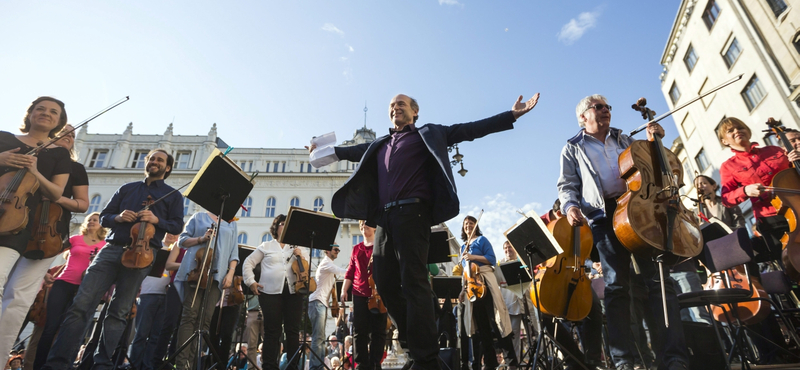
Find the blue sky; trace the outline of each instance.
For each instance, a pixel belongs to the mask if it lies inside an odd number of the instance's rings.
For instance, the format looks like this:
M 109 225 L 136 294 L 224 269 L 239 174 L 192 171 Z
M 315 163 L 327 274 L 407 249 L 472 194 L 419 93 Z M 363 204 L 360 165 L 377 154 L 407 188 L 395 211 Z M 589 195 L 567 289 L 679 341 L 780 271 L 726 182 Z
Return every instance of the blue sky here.
M 368 104 L 367 126 L 384 135 L 389 125 L 386 107 L 396 93 L 410 94 L 420 102 L 420 121 L 447 124 L 477 120 L 509 109 L 518 95 L 542 94 L 538 106 L 515 125 L 516 129 L 460 145 L 468 175 L 457 178 L 463 213 L 477 214 L 481 208 L 486 210 L 481 226 L 499 251 L 503 231 L 516 221 L 516 209 L 545 211 L 556 197 L 559 153 L 565 141 L 579 130 L 573 109 L 581 98 L 598 92 L 607 96 L 614 107 L 612 125 L 627 130 L 642 124 L 640 115 L 628 108 L 640 95 L 648 98 L 651 107 L 659 113 L 668 110 L 659 86 L 660 59 L 679 5 L 678 1 L 516 1 L 422 0 L 398 2 L 376 1 L 169 1 L 0 2 L 0 105 L 2 130 L 15 131 L 28 104 L 39 95 L 53 95 L 65 101 L 71 122 L 77 122 L 128 94 L 132 100 L 90 124 L 89 132 L 116 133 L 133 121 L 134 134 L 162 133 L 173 119 L 175 134 L 204 135 L 217 122 L 219 136 L 234 147 L 303 147 L 313 135 L 336 131 L 339 140 L 348 139 L 364 122 L 364 104 Z M 666 119 L 667 145 L 677 136 L 673 120 Z M 457 235 L 461 217 L 450 223 Z

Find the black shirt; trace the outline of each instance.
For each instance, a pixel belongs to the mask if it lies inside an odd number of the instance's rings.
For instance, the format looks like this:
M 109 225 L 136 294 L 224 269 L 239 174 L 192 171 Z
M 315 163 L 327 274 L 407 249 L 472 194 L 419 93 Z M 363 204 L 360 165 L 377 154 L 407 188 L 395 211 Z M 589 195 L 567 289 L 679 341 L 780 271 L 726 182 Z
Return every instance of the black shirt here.
M 69 152 L 65 149 L 61 147 L 55 148 L 47 148 L 40 151 L 37 157 L 37 169 L 44 177 L 51 179 L 56 175 L 70 173 L 70 166 L 71 161 Z M 41 199 L 42 194 L 40 189 L 27 198 L 26 205 L 29 209 L 28 222 L 26 227 L 17 234 L 0 236 L 0 246 L 15 249 L 21 254 L 26 248 L 28 240 L 30 239 L 31 229 L 34 223 L 36 209 Z M 11 132 L 0 131 L 0 152 L 4 152 L 16 148 L 22 148 L 16 153 L 25 154 L 34 148 L 22 142 Z M 4 175 L 19 170 L 16 168 L 4 166 L 0 166 L 0 174 Z
M 73 189 L 74 186 L 88 186 L 89 184 L 88 175 L 83 165 L 76 162 L 71 162 L 71 170 L 69 178 L 64 189 L 63 196 L 67 198 L 72 198 L 74 194 Z M 69 225 L 73 214 L 62 206 L 62 216 L 57 226 L 57 230 L 65 240 L 69 237 Z

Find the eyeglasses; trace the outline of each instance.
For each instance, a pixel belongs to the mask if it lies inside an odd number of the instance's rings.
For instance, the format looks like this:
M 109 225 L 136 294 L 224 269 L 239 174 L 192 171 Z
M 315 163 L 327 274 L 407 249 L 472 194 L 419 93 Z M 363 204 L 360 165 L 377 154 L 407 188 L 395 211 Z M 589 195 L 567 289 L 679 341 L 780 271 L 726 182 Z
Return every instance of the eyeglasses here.
M 336 252 L 340 252 L 340 249 L 338 248 L 333 248 L 332 251 Z
M 598 110 L 598 111 L 603 109 L 604 108 L 608 108 L 609 112 L 612 110 L 612 106 L 607 104 L 594 104 L 596 105 L 592 105 L 588 106 L 586 110 L 593 109 Z

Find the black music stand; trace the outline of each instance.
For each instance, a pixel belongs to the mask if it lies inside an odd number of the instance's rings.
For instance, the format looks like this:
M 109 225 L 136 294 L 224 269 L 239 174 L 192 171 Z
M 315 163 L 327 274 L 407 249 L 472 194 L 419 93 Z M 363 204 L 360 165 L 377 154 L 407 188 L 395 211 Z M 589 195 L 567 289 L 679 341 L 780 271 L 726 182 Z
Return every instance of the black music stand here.
M 449 239 L 449 234 L 447 230 L 441 230 L 439 231 L 432 231 L 429 240 L 429 251 L 427 261 L 428 264 L 442 263 L 447 262 L 452 262 L 452 260 Z
M 162 276 L 166 266 L 166 262 L 170 254 L 170 250 L 161 248 L 163 249 L 157 249 L 156 253 L 153 266 L 148 274 L 148 276 L 160 278 Z
M 339 229 L 340 220 L 332 215 L 292 206 L 289 210 L 282 232 L 277 241 L 286 244 L 309 247 L 311 257 L 316 249 L 328 251 L 332 249 Z M 295 359 L 299 357 L 303 362 L 302 369 L 305 365 L 306 349 L 320 362 L 325 369 L 330 370 L 324 363 L 324 358 L 315 352 L 306 339 L 305 321 L 308 305 L 304 304 L 302 308 L 300 328 L 302 339 L 299 347 L 289 359 L 287 364 L 292 364 Z M 311 291 L 306 290 L 302 302 L 307 302 Z M 309 264 L 309 280 L 311 277 L 311 264 Z
M 520 221 L 505 233 L 508 240 L 517 251 L 522 250 L 525 254 L 518 254 L 519 258 L 525 263 L 524 269 L 529 277 L 534 276 L 532 272 L 534 267 L 564 252 L 539 217 L 533 210 L 526 214 L 526 218 Z M 580 360 L 557 342 L 544 324 L 544 320 L 538 308 L 535 315 L 541 329 L 538 334 L 534 345 L 534 341 L 529 340 L 527 355 L 534 354 L 525 368 L 537 369 L 539 361 L 545 362 L 541 365 L 546 369 L 555 369 L 558 358 L 554 353 L 548 354 L 556 349 L 571 358 L 584 369 L 588 370 Z M 540 307 L 538 286 L 530 279 L 530 284 L 534 293 L 535 305 Z M 525 316 L 530 316 L 530 310 L 526 299 L 522 299 L 525 312 Z M 533 329 L 529 322 L 526 332 L 532 333 Z M 540 358 L 540 353 L 551 360 L 548 364 L 546 359 Z M 517 277 L 522 281 L 522 277 L 518 272 Z M 510 277 L 506 276 L 507 282 Z
M 184 194 L 188 198 L 206 210 L 217 215 L 216 230 L 219 230 L 222 219 L 232 220 L 238 211 L 240 205 L 247 197 L 253 188 L 253 184 L 245 173 L 231 160 L 215 148 Z M 203 361 L 202 346 L 204 341 L 212 355 L 213 363 L 208 369 L 214 369 L 222 360 L 209 338 L 209 332 L 201 327 L 207 313 L 205 309 L 208 299 L 208 292 L 212 285 L 212 275 L 218 271 L 209 268 L 207 274 L 207 280 L 200 303 L 200 308 L 194 332 L 190 338 L 177 349 L 162 365 L 158 370 L 164 370 L 168 364 L 172 363 L 180 352 L 186 349 L 189 345 L 196 344 L 196 370 L 203 370 Z M 207 246 L 216 252 L 219 248 L 219 239 L 217 233 L 213 233 Z M 198 280 L 198 289 L 200 289 L 199 282 L 203 280 L 201 276 Z M 181 364 L 175 364 L 178 369 Z

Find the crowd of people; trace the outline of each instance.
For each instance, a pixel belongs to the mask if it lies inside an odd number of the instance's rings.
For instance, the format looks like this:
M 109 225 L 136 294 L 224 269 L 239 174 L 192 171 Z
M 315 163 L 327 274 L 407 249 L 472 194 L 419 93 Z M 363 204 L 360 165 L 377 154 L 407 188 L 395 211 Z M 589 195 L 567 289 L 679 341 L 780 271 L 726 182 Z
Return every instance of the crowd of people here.
M 126 364 L 135 370 L 154 370 L 169 366 L 191 370 L 217 361 L 235 369 L 304 370 L 334 369 L 381 370 L 389 349 L 408 358 L 403 370 L 439 370 L 440 325 L 446 312 L 432 289 L 432 277 L 441 273 L 427 261 L 432 227 L 459 215 L 459 201 L 446 150 L 449 146 L 513 128 L 516 121 L 536 106 L 539 94 L 524 102 L 521 95 L 509 111 L 478 121 L 447 126 L 432 124 L 416 127 L 420 109 L 416 100 L 400 93 L 389 104 L 390 133 L 370 143 L 335 148 L 330 161 L 346 160 L 359 163 L 349 180 L 332 196 L 332 211 L 337 217 L 358 220 L 364 241 L 354 246 L 346 268 L 338 266 L 339 246 L 325 252 L 313 272 L 316 288 L 291 268 L 301 260 L 310 261 L 309 249 L 280 242 L 288 217 L 279 213 L 268 227 L 271 237 L 240 262 L 236 219 L 222 220 L 213 212 L 199 211 L 184 222 L 182 195 L 166 184 L 175 160 L 168 150 L 154 149 L 145 157 L 144 179 L 121 185 L 101 212 L 87 214 L 77 234 L 68 236 L 72 214 L 87 211 L 89 179 L 83 166 L 74 160 L 74 129 L 68 125 L 64 103 L 48 96 L 36 99 L 28 109 L 19 134 L 0 132 L 0 165 L 6 190 L 28 196 L 16 212 L 29 221 L 14 226 L 7 205 L 0 216 L 0 353 L 12 353 L 6 367 L 39 370 L 114 369 Z M 703 289 L 697 259 L 687 259 L 663 271 L 648 257 L 633 253 L 618 240 L 613 220 L 619 198 L 628 192 L 618 159 L 634 140 L 611 126 L 611 107 L 601 94 L 582 98 L 575 109 L 580 131 L 567 141 L 562 152 L 556 205 L 542 219 L 546 223 L 564 219 L 573 227 L 589 227 L 596 253 L 584 261 L 587 274 L 604 279 L 601 288 L 593 290 L 588 316 L 572 322 L 553 312 L 535 316 L 538 301 L 508 290 L 496 273 L 498 265 L 519 260 L 518 251 L 506 240 L 500 260 L 473 216 L 464 217 L 460 231 L 462 243 L 453 275 L 465 277 L 455 313 L 461 338 L 461 370 L 514 368 L 534 357 L 525 338 L 548 331 L 563 352 L 563 368 L 633 368 L 687 369 L 690 362 L 682 321 L 711 323 L 713 319 L 703 307 L 680 308 L 677 294 Z M 772 204 L 771 178 L 800 158 L 798 150 L 753 144 L 747 124 L 730 116 L 719 125 L 719 141 L 734 153 L 720 168 L 721 181 L 702 175 L 693 178 L 700 202 L 699 223 L 718 220 L 734 230 L 746 225 L 738 204 L 750 199 L 757 222 L 756 262 L 780 269 L 781 238 L 789 226 Z M 765 362 L 787 361 L 787 357 L 769 347 L 789 348 L 773 315 L 764 322 L 750 325 L 774 343 L 754 341 Z M 64 236 L 49 254 L 38 241 L 41 211 L 51 205 L 64 211 L 55 228 Z M 15 345 L 27 319 L 35 326 L 22 354 Z M 163 272 L 153 270 L 153 261 L 146 259 L 162 249 L 169 251 Z M 660 125 L 649 123 L 646 136 L 652 140 L 665 134 Z M 800 132 L 787 130 L 789 141 L 800 149 Z M 350 312 L 336 314 L 336 300 L 349 303 Z M 335 330 L 328 332 L 327 318 L 335 318 Z M 51 266 L 61 252 L 66 263 Z M 485 287 L 476 298 L 472 283 Z M 103 307 L 95 324 L 94 316 L 101 302 Z M 607 335 L 602 334 L 605 316 Z

